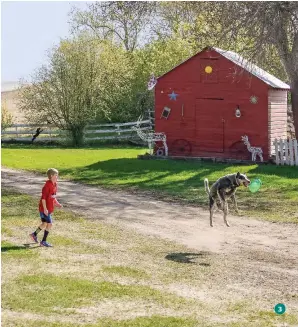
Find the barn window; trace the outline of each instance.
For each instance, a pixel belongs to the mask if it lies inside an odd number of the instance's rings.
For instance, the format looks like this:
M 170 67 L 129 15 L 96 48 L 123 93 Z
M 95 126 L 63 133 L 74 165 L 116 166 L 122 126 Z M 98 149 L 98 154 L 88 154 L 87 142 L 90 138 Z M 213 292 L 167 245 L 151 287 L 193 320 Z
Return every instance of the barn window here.
M 164 107 L 161 117 L 162 118 L 168 119 L 168 118 L 170 114 L 171 109 L 167 107 Z

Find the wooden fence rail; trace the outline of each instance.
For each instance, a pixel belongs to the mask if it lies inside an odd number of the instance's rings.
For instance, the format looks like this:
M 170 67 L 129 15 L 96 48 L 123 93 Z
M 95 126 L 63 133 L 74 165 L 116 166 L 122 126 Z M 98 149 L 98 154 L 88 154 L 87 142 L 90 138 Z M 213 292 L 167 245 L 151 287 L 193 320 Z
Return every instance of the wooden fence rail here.
M 61 130 L 54 126 L 48 125 L 20 124 L 15 124 L 1 131 L 1 140 L 6 141 L 12 140 L 19 141 L 30 141 L 35 133 L 37 128 L 40 127 L 42 131 L 38 137 L 35 141 L 62 141 L 66 139 L 67 131 Z M 84 136 L 86 141 L 91 140 L 109 140 L 116 139 L 114 140 L 128 139 L 132 138 L 134 135 L 137 136 L 136 132 L 132 130 L 132 126 L 136 126 L 137 122 L 129 122 L 127 123 L 118 123 L 102 124 L 94 125 L 96 124 L 91 124 L 87 126 L 84 132 Z M 139 123 L 143 126 L 139 129 L 144 130 L 152 130 L 152 124 L 151 120 L 144 120 Z
M 296 139 L 282 140 L 284 139 L 275 139 L 274 143 L 275 147 L 276 163 L 278 165 L 285 165 L 298 166 L 298 143 Z

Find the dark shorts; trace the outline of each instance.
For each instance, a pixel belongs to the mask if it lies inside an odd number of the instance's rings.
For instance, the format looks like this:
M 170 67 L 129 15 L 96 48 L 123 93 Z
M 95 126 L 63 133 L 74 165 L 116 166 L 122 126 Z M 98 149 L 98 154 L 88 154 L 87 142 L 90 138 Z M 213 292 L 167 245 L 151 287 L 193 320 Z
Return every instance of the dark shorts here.
M 53 221 L 52 214 L 48 214 L 48 216 L 47 216 L 42 212 L 40 212 L 41 221 L 43 222 L 52 223 Z

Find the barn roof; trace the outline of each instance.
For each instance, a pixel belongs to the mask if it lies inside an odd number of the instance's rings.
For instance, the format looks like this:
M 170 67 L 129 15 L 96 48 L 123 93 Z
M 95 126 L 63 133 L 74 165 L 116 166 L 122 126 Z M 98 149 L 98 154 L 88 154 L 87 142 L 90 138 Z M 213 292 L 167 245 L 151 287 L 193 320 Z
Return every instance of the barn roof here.
M 237 65 L 241 67 L 255 76 L 270 86 L 274 88 L 281 89 L 290 90 L 290 86 L 264 70 L 253 64 L 236 53 L 231 51 L 228 51 L 213 47 L 206 47 L 201 51 L 195 55 L 195 56 L 202 52 L 209 48 L 210 49 L 212 49 L 220 54 Z M 192 56 L 180 64 L 178 65 L 168 72 L 158 77 L 158 79 L 162 77 L 179 66 L 185 63 L 189 60 L 194 57 L 194 56 Z
M 220 54 L 231 61 L 248 71 L 252 74 L 260 79 L 267 84 L 274 88 L 286 89 L 290 89 L 289 85 L 283 82 L 274 76 L 255 65 L 251 63 L 236 53 L 231 51 L 228 51 L 217 48 L 214 47 L 213 49 Z

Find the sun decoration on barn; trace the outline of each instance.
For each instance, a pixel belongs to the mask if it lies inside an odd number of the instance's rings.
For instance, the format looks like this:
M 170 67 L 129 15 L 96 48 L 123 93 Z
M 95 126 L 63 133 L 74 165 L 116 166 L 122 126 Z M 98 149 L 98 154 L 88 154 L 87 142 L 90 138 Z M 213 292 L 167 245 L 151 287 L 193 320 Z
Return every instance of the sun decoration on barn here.
M 253 104 L 257 104 L 258 102 L 258 97 L 253 95 L 253 96 L 250 97 L 250 102 Z
M 210 74 L 211 74 L 213 70 L 211 66 L 206 66 L 205 69 L 205 73 Z

